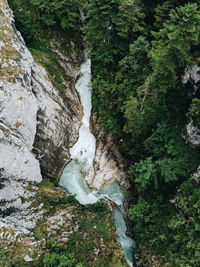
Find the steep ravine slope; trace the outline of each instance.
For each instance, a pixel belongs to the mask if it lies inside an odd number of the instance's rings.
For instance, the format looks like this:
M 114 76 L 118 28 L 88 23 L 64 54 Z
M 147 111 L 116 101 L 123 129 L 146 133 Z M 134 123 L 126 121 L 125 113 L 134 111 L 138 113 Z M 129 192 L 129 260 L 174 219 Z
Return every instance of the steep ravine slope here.
M 104 185 L 111 182 L 116 181 L 124 188 L 128 189 L 130 187 L 130 183 L 128 179 L 126 171 L 127 169 L 127 164 L 126 160 L 122 156 L 115 138 L 111 133 L 107 133 L 100 125 L 97 114 L 93 111 L 91 119 L 91 125 L 92 131 L 95 136 L 97 140 L 96 147 L 97 147 L 93 163 L 93 168 L 91 168 L 88 174 L 85 179 L 90 188 L 98 190 Z
M 57 178 L 64 165 L 68 159 L 68 146 L 77 140 L 81 110 L 76 92 L 66 104 L 53 86 L 44 68 L 36 64 L 32 56 L 26 47 L 24 42 L 20 34 L 15 28 L 12 13 L 8 6 L 6 1 L 1 1 L 0 27 L 1 35 L 0 58 L 1 68 L 0 75 L 1 79 L 0 83 L 1 105 L 0 121 L 1 125 L 0 132 L 1 140 L 0 144 L 1 188 L 1 199 L 10 201 L 18 198 L 24 194 L 20 189 L 23 183 L 22 180 L 34 182 L 40 182 L 42 178 L 39 163 L 44 174 Z M 77 106 L 76 110 L 68 108 L 70 106 Z M 37 159 L 32 151 L 37 151 Z M 6 193 L 9 187 L 10 194 Z M 75 78 L 78 73 L 74 72 Z

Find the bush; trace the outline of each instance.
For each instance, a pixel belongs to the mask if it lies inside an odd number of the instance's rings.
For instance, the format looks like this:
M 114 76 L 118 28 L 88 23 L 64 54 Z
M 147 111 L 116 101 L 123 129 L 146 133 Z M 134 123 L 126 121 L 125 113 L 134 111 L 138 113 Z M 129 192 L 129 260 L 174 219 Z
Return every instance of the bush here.
M 83 265 L 77 262 L 71 253 L 68 252 L 67 249 L 65 249 L 63 244 L 52 239 L 48 239 L 50 240 L 47 240 L 47 249 L 49 249 L 49 252 L 45 253 L 39 261 L 37 265 L 39 267 L 83 267 Z

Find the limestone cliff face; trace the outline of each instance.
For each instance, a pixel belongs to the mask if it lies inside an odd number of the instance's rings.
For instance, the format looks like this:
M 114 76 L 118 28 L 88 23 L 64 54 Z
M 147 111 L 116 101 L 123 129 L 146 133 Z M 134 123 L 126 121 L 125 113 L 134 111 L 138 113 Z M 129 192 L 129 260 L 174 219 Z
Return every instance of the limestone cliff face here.
M 200 129 L 198 127 L 194 126 L 194 123 L 191 119 L 190 121 L 186 126 L 186 134 L 184 134 L 184 137 L 187 143 L 189 143 L 192 147 L 196 148 L 200 146 Z
M 82 115 L 82 111 L 78 96 L 75 90 L 74 85 L 78 73 L 72 63 L 65 58 L 60 59 L 63 63 L 70 82 L 66 81 L 66 89 L 65 96 L 61 97 L 52 84 L 48 75 L 44 68 L 36 64 L 31 54 L 26 47 L 23 39 L 15 27 L 12 11 L 9 8 L 6 0 L 0 0 L 0 201 L 1 205 L 0 210 L 5 213 L 9 209 L 11 214 L 13 209 L 21 208 L 22 203 L 27 194 L 25 187 L 30 184 L 37 183 L 42 180 L 41 172 L 53 178 L 58 178 L 59 174 L 66 163 L 69 159 L 69 146 L 75 142 L 78 136 L 78 130 L 80 126 L 80 118 Z
M 101 189 L 104 185 L 109 184 L 115 181 L 119 182 L 120 185 L 125 188 L 129 188 L 130 186 L 126 172 L 127 167 L 127 163 L 120 153 L 118 145 L 112 135 L 105 132 L 100 126 L 97 114 L 93 113 L 91 120 L 91 125 L 93 134 L 95 135 L 97 140 L 95 157 L 93 163 L 93 168 L 91 168 L 87 177 L 86 176 L 86 181 L 90 188 L 97 190 Z
M 193 97 L 194 96 L 199 88 L 200 82 L 200 67 L 197 65 L 194 66 L 186 69 L 182 80 L 183 84 L 189 85 L 192 89 L 190 93 Z
M 198 93 L 199 95 L 200 81 L 200 67 L 197 65 L 194 66 L 185 70 L 185 73 L 183 77 L 183 84 L 190 88 L 189 95 L 189 97 L 195 97 Z M 200 146 L 200 129 L 194 125 L 194 123 L 192 119 L 190 119 L 184 130 L 184 132 L 183 136 L 188 144 L 195 148 Z

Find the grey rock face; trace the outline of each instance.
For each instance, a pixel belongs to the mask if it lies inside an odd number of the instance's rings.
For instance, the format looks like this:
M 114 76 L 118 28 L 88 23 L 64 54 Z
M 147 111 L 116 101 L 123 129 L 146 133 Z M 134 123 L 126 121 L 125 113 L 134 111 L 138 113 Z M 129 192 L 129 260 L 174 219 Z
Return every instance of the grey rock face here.
M 5 214 L 9 208 L 10 210 L 21 209 L 23 200 L 27 196 L 26 188 L 28 185 L 40 182 L 42 178 L 41 172 L 53 178 L 58 178 L 59 174 L 66 163 L 69 159 L 68 147 L 75 142 L 78 136 L 78 130 L 80 126 L 80 118 L 82 115 L 82 111 L 78 96 L 72 86 L 79 72 L 68 62 L 66 65 L 66 72 L 70 67 L 70 82 L 71 88 L 66 81 L 66 92 L 64 97 L 61 97 L 52 84 L 48 75 L 44 68 L 36 64 L 31 54 L 28 50 L 19 32 L 15 29 L 13 15 L 8 5 L 6 0 L 0 0 L 0 204 L 0 213 Z
M 32 69 L 32 80 L 33 84 L 32 89 L 38 105 L 37 118 L 37 127 L 36 136 L 34 144 L 34 151 L 40 161 L 43 172 L 49 176 L 54 178 L 58 178 L 60 172 L 69 159 L 69 153 L 68 149 L 70 145 L 74 143 L 78 137 L 78 132 L 80 124 L 81 110 L 81 106 L 79 102 L 78 96 L 75 91 L 73 95 L 69 89 L 69 96 L 66 102 L 61 98 L 49 80 L 47 74 L 43 68 L 35 64 Z
M 191 83 L 189 84 L 192 86 L 192 90 L 191 94 L 194 95 L 199 88 L 200 84 L 200 66 L 196 65 L 192 67 L 186 69 L 182 79 L 183 84 Z
M 191 91 L 189 92 L 189 96 L 192 97 L 194 97 L 197 92 L 198 90 L 199 92 L 200 84 L 200 67 L 197 65 L 194 66 L 185 70 L 185 73 L 182 80 L 183 84 L 188 85 L 191 87 Z M 184 130 L 183 138 L 185 139 L 188 144 L 195 148 L 200 146 L 200 129 L 194 125 L 194 123 L 192 119 L 190 119 Z
M 103 130 L 101 128 L 97 118 L 96 114 L 93 114 L 91 123 L 92 125 L 92 131 L 96 137 L 97 140 L 95 158 L 94 157 L 93 167 L 90 171 L 87 177 L 85 178 L 88 186 L 96 190 L 101 189 L 104 185 L 109 184 L 115 181 L 119 182 L 123 188 L 129 188 L 130 184 L 127 178 L 127 175 L 125 171 L 127 166 L 126 167 L 126 162 L 119 151 L 118 145 L 115 142 L 112 134 L 108 134 Z
M 186 132 L 183 136 L 188 144 L 189 144 L 193 147 L 196 148 L 194 147 L 199 147 L 200 145 L 200 129 L 198 127 L 194 126 L 193 122 L 191 119 L 190 121 L 186 126 Z

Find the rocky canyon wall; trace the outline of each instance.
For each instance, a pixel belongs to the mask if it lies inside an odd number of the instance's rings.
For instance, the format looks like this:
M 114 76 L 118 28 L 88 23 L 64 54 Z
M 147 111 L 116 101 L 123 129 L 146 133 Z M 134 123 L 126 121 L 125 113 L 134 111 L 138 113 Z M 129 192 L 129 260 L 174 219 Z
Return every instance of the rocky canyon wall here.
M 1 204 L 0 208 L 2 213 L 6 213 L 6 210 L 20 209 L 23 201 L 27 193 L 26 189 L 27 185 L 40 182 L 43 179 L 41 174 L 57 179 L 63 167 L 69 159 L 69 146 L 75 142 L 78 136 L 78 130 L 80 126 L 80 119 L 82 115 L 82 110 L 79 99 L 74 87 L 75 81 L 79 72 L 75 66 L 73 60 L 69 61 L 60 54 L 59 56 L 69 80 L 64 81 L 66 86 L 65 95 L 61 96 L 53 85 L 49 76 L 45 69 L 36 63 L 26 46 L 21 34 L 16 30 L 12 13 L 6 0 L 0 0 L 0 200 Z

